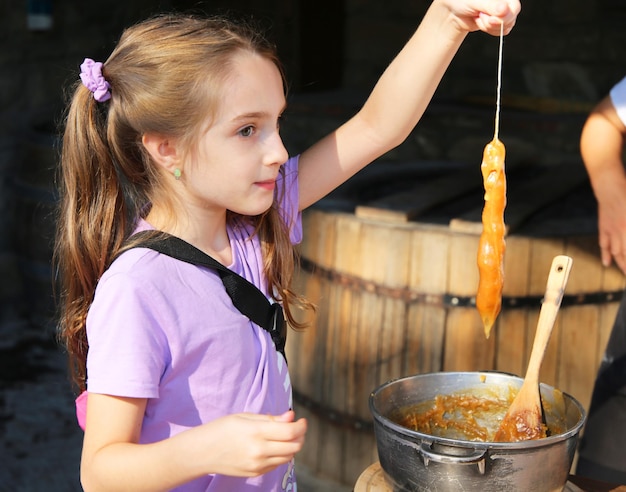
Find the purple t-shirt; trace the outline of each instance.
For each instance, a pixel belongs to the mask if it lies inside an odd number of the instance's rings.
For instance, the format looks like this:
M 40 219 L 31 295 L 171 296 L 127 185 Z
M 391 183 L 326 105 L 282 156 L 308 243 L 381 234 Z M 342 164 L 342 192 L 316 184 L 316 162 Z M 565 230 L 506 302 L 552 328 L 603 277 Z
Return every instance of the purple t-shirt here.
M 283 413 L 292 407 L 291 385 L 285 360 L 276 350 L 270 335 L 239 312 L 230 299 L 218 274 L 213 270 L 189 264 L 145 248 L 134 248 L 122 254 L 104 274 L 98 284 L 94 300 L 87 317 L 87 331 L 89 346 L 87 365 L 89 393 L 148 399 L 140 439 L 141 444 L 159 441 L 185 430 L 230 414 L 244 412 L 275 415 Z M 180 491 L 286 491 L 296 489 L 292 462 L 262 476 L 248 479 L 218 475 L 203 477 L 176 489 Z M 260 244 L 249 225 L 239 223 L 227 227 L 234 261 L 228 267 L 249 280 L 266 293 Z M 301 241 L 302 228 L 298 208 L 297 157 L 285 163 L 285 194 L 279 209 L 290 228 L 292 243 Z M 144 221 L 139 229 L 150 228 Z

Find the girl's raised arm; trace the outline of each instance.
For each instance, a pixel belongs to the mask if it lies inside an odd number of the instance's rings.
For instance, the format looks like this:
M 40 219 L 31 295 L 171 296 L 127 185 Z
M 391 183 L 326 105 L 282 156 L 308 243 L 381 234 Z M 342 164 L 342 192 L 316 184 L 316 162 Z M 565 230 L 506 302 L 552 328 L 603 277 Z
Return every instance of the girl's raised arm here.
M 418 29 L 382 75 L 362 109 L 349 121 L 301 154 L 300 162 L 300 208 L 304 209 L 324 196 L 368 164 L 404 141 L 422 116 L 448 66 L 468 32 L 481 30 L 496 36 L 500 34 L 501 24 L 504 23 L 504 34 L 510 32 L 521 8 L 518 0 L 435 0 L 429 8 Z

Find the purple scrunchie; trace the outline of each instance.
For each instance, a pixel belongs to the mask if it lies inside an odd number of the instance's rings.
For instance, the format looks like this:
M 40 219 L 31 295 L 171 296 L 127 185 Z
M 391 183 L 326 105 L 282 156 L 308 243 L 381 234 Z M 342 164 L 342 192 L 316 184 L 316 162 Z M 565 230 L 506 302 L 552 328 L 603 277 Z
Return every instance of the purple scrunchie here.
M 107 82 L 102 74 L 102 62 L 96 62 L 89 58 L 85 58 L 84 62 L 80 66 L 81 70 L 80 77 L 84 86 L 92 92 L 95 100 L 99 102 L 105 102 L 111 98 L 110 88 L 110 84 Z

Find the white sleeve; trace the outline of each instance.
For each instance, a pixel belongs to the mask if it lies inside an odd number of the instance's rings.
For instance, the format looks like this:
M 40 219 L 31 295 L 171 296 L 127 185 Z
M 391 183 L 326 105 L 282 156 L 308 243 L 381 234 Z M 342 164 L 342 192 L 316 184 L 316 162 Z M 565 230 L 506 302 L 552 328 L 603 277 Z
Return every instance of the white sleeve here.
M 621 120 L 626 124 L 626 77 L 625 77 L 611 89 L 610 94 L 611 100 L 616 109 L 618 115 Z

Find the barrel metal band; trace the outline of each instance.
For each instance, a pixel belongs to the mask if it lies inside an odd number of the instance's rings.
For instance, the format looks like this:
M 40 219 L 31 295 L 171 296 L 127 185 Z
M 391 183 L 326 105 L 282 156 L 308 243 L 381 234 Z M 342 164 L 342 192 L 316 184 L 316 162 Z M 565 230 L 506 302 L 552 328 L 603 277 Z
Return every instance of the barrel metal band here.
M 311 274 L 330 281 L 335 284 L 351 290 L 365 292 L 389 298 L 403 301 L 410 304 L 417 303 L 447 308 L 458 307 L 475 307 L 475 296 L 459 296 L 448 294 L 439 294 L 419 292 L 407 287 L 391 287 L 323 267 L 306 258 L 301 258 L 300 262 L 302 269 Z M 563 295 L 561 306 L 567 306 L 619 302 L 624 293 L 623 289 L 613 291 L 571 294 Z M 543 295 L 532 295 L 528 296 L 502 296 L 502 306 L 510 309 L 536 307 L 540 305 L 543 299 Z
M 358 431 L 364 431 L 369 432 L 373 431 L 373 422 L 350 414 L 338 411 L 320 403 L 305 395 L 292 387 L 294 401 L 301 405 L 313 414 L 320 418 L 329 422 L 336 427 L 346 428 Z

